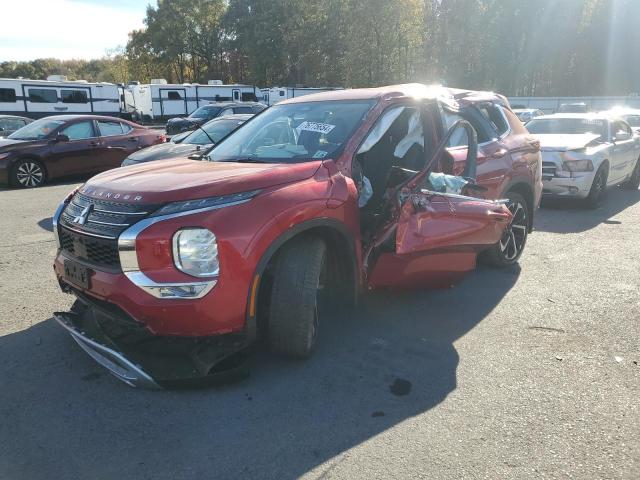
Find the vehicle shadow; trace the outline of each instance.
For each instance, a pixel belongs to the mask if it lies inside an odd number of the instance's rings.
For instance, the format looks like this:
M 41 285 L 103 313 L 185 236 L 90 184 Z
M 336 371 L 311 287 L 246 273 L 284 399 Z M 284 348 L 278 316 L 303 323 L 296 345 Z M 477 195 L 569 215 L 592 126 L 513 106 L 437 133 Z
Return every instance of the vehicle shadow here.
M 295 478 L 405 420 L 434 408 L 457 388 L 456 372 L 460 357 L 453 344 L 486 317 L 516 283 L 520 273 L 519 266 L 502 272 L 482 267 L 453 290 L 401 293 L 382 292 L 369 295 L 353 313 L 332 316 L 324 321 L 316 354 L 305 362 L 284 361 L 260 351 L 254 356 L 250 378 L 228 386 L 201 390 L 156 392 L 133 389 L 119 382 L 97 365 L 50 319 L 21 332 L 0 337 L 0 419 L 0 478 L 170 478 Z
M 599 207 L 595 210 L 587 209 L 582 202 L 559 199 L 545 200 L 542 207 L 536 215 L 535 230 L 555 233 L 577 233 L 589 230 L 603 223 L 608 224 L 620 224 L 618 220 L 610 220 L 624 210 L 640 201 L 640 190 L 631 191 L 616 187 L 608 190 Z

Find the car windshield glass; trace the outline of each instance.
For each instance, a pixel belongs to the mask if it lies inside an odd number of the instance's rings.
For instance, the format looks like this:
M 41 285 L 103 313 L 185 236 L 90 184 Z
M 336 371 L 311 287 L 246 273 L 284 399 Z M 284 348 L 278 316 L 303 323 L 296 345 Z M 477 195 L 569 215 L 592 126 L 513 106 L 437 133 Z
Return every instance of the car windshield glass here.
M 220 112 L 221 108 L 219 107 L 200 107 L 193 112 L 189 117 L 196 118 L 213 118 Z
M 212 144 L 211 139 L 216 143 L 235 129 L 244 122 L 236 120 L 221 120 L 219 121 L 214 121 L 207 124 L 202 127 L 206 133 L 199 129 L 197 129 L 180 143 L 189 144 L 203 145 Z
M 599 135 L 603 138 L 607 138 L 607 128 L 606 121 L 601 119 L 573 118 L 551 118 L 545 119 L 539 118 L 532 120 L 526 124 L 526 129 L 533 134 L 586 134 L 590 133 Z
M 20 140 L 34 140 L 46 138 L 50 133 L 65 123 L 63 120 L 52 120 L 44 118 L 36 121 L 21 128 L 10 135 L 6 138 Z
M 249 123 L 229 136 L 209 153 L 209 159 L 213 161 L 249 161 L 281 163 L 293 163 L 335 157 L 363 119 L 365 115 L 374 104 L 373 100 L 361 101 L 331 101 L 298 103 L 272 106 Z

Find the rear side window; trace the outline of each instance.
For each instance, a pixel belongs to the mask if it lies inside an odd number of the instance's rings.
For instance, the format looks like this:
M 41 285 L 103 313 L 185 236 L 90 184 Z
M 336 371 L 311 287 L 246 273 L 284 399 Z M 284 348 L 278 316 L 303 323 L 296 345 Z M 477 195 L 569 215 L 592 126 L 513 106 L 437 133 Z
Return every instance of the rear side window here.
M 122 135 L 125 133 L 122 125 L 120 122 L 110 121 L 98 121 L 98 126 L 101 136 L 113 136 Z
M 61 90 L 62 103 L 83 104 L 88 103 L 87 91 L 81 90 L 67 90 Z
M 169 91 L 167 96 L 168 100 L 182 100 L 182 97 L 178 91 Z
M 58 103 L 57 91 L 50 89 L 29 89 L 29 101 L 32 103 Z
M 20 119 L 6 118 L 4 119 L 0 119 L 0 127 L 4 129 L 5 130 L 16 130 L 24 126 L 25 125 L 25 121 Z
M 509 125 L 504 116 L 500 110 L 498 106 L 490 103 L 486 103 L 477 106 L 478 109 L 483 116 L 489 123 L 494 131 L 500 136 L 504 135 L 509 129 Z
M 0 102 L 15 103 L 16 101 L 16 94 L 14 89 L 8 88 L 0 88 Z
M 78 140 L 91 138 L 96 136 L 95 135 L 93 127 L 93 123 L 89 121 L 85 121 L 83 122 L 75 123 L 63 129 L 60 133 L 68 136 L 70 140 Z
M 252 107 L 235 107 L 234 109 L 235 113 L 240 114 L 249 114 L 253 113 L 253 111 Z
M 485 126 L 480 124 L 481 120 L 478 117 L 477 113 L 472 115 L 470 111 L 465 111 L 465 117 L 459 114 L 444 110 L 443 114 L 445 133 L 459 120 L 466 120 L 473 126 L 476 131 L 478 143 L 482 144 L 491 140 L 491 137 L 487 135 Z M 468 138 L 466 130 L 461 127 L 455 130 L 449 140 L 448 147 L 452 148 L 459 147 L 468 147 Z M 483 125 L 486 122 L 482 121 Z

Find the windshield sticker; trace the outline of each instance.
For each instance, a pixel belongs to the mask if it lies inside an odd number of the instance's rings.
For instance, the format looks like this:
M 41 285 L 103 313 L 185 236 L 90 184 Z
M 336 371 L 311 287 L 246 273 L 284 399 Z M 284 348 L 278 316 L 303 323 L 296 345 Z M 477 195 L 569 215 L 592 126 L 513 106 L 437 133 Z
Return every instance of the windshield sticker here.
M 313 156 L 314 159 L 319 159 L 324 158 L 327 156 L 328 152 L 322 150 L 318 150 Z
M 323 134 L 327 134 L 332 131 L 335 127 L 335 125 L 321 123 L 317 122 L 313 122 L 305 121 L 300 124 L 296 129 L 298 132 L 307 131 L 315 132 Z

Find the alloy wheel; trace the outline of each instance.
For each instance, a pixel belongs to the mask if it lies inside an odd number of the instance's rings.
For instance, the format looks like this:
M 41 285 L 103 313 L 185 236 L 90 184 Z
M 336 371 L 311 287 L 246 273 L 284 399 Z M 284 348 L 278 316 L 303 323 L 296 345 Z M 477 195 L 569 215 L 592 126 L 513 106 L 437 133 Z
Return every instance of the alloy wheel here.
M 513 216 L 511 224 L 506 229 L 500 242 L 500 247 L 506 261 L 513 261 L 522 251 L 526 241 L 528 230 L 527 207 L 518 201 L 510 201 L 507 206 Z
M 33 162 L 24 162 L 17 167 L 16 174 L 16 178 L 19 184 L 24 187 L 35 187 L 40 185 L 44 179 L 44 173 L 41 166 L 37 163 Z

